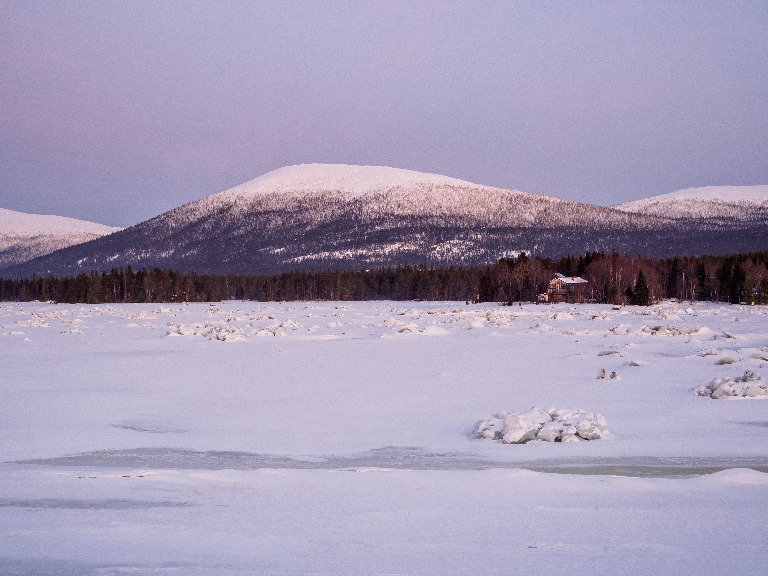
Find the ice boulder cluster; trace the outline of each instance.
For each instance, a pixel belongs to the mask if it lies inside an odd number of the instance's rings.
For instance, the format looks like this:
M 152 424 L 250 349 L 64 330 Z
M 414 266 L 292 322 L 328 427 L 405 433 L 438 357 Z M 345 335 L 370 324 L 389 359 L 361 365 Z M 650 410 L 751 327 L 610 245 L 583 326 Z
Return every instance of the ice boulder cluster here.
M 603 416 L 586 412 L 580 409 L 573 410 L 552 408 L 548 409 L 533 407 L 529 411 L 519 414 L 511 412 L 501 411 L 490 418 L 479 422 L 475 427 L 474 436 L 480 439 L 500 441 L 507 444 L 521 444 L 533 441 L 562 442 L 570 442 L 599 439 L 606 431 L 606 422 Z
M 675 325 L 659 325 L 657 326 L 645 326 L 638 332 L 641 334 L 646 334 L 663 336 L 667 335 L 676 336 L 697 334 L 702 331 L 702 327 L 698 326 L 696 328 L 684 327 L 678 329 Z
M 238 326 L 231 323 L 246 320 L 236 317 L 228 317 L 226 321 L 211 321 L 192 323 L 178 323 L 168 322 L 165 336 L 199 336 L 211 340 L 226 342 L 241 342 L 246 340 L 246 330 L 250 327 L 255 327 L 248 332 L 247 336 L 270 337 L 281 337 L 286 335 L 288 330 L 297 331 L 302 325 L 289 319 L 281 322 L 275 321 L 275 316 L 256 317 L 256 321 L 272 321 L 271 325 L 256 329 L 253 321 L 245 326 Z
M 736 378 L 732 381 L 730 377 L 722 378 L 716 378 L 706 385 L 696 388 L 695 392 L 700 396 L 707 396 L 715 399 L 719 399 L 729 397 L 742 397 L 751 398 L 768 396 L 768 384 L 760 374 L 747 370 L 744 375 Z
M 200 336 L 212 340 L 227 342 L 239 342 L 245 340 L 242 328 L 228 325 L 224 323 L 215 323 L 211 322 L 186 324 L 175 324 L 168 322 L 165 336 Z

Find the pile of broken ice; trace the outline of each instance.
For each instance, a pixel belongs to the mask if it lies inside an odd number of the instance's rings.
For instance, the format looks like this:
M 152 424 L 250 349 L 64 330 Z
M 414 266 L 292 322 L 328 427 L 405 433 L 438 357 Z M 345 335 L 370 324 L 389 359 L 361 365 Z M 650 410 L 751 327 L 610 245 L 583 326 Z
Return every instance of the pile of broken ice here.
M 599 414 L 592 414 L 580 409 L 575 410 L 533 407 L 529 411 L 519 414 L 511 412 L 501 411 L 490 418 L 477 423 L 473 434 L 478 439 L 497 440 L 509 444 L 519 444 L 535 441 L 560 442 L 572 442 L 599 439 L 606 431 L 606 420 Z
M 750 398 L 768 396 L 768 384 L 760 374 L 748 370 L 741 376 L 732 381 L 730 377 L 715 379 L 705 386 L 698 387 L 695 391 L 699 396 L 707 396 L 715 399 L 719 399 L 729 397 L 743 397 Z
M 210 340 L 215 340 L 227 342 L 237 342 L 245 340 L 242 328 L 221 323 L 213 323 L 175 324 L 168 322 L 165 336 L 201 336 Z

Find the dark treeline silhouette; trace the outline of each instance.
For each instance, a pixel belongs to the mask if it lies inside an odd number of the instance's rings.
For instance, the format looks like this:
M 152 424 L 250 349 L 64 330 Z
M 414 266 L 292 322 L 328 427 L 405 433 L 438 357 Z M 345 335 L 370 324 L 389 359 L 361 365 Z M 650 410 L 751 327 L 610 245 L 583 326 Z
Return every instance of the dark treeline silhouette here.
M 476 300 L 479 279 L 485 270 L 481 268 L 433 268 L 404 266 L 395 268 L 383 268 L 374 270 L 333 272 L 307 272 L 301 271 L 270 275 L 207 275 L 160 269 L 133 271 L 130 267 L 100 274 L 94 273 L 58 278 L 50 277 L 14 280 L 0 280 L 0 301 L 29 301 L 36 300 L 74 303 L 179 302 L 206 302 L 232 299 L 262 301 L 327 300 Z
M 589 300 L 599 303 L 624 303 L 647 304 L 663 298 L 768 304 L 768 252 L 744 254 L 660 259 L 591 252 L 583 256 L 555 259 L 522 255 L 515 259 L 503 259 L 489 267 L 447 267 L 405 266 L 363 270 L 310 272 L 300 271 L 269 275 L 209 275 L 158 269 L 133 271 L 130 267 L 74 276 L 0 280 L 0 301 L 49 301 L 75 303 L 178 302 L 237 300 L 275 301 L 316 300 L 460 300 L 507 302 L 536 301 L 556 272 L 569 276 L 581 276 L 589 281 Z

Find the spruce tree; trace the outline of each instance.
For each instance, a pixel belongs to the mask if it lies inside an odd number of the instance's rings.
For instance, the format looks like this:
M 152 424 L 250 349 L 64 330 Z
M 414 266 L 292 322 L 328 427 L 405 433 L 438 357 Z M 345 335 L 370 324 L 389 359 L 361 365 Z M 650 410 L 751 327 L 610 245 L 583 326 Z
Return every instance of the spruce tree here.
M 733 304 L 739 304 L 742 300 L 744 284 L 747 282 L 747 276 L 740 262 L 737 261 L 734 265 L 731 277 L 730 290 L 730 296 L 729 301 Z
M 631 304 L 644 306 L 648 306 L 652 305 L 649 289 L 644 275 L 642 269 L 641 269 L 638 274 L 632 294 Z

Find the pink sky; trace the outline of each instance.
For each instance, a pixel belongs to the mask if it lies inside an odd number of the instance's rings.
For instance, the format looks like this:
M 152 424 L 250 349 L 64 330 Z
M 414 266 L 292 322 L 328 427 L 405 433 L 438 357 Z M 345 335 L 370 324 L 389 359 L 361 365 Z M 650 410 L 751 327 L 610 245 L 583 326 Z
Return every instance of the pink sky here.
M 285 165 L 309 162 L 385 165 L 441 174 L 479 183 L 607 205 L 695 186 L 768 184 L 768 5 L 764 2 L 390 2 L 117 2 L 0 0 L 0 207 L 27 212 L 60 214 L 125 227 L 181 204 L 220 191 Z

